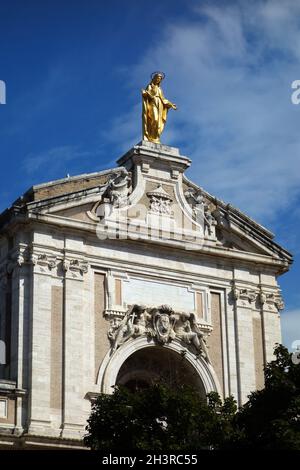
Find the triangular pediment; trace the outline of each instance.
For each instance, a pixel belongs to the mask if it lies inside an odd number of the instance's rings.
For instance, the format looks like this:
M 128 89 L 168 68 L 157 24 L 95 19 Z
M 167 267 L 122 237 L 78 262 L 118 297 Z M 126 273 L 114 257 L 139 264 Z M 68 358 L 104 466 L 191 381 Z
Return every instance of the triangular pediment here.
M 275 243 L 273 234 L 238 210 L 211 195 L 185 177 L 184 172 L 191 162 L 188 158 L 179 155 L 178 149 L 143 142 L 132 149 L 118 161 L 120 167 L 109 170 L 56 181 L 34 187 L 22 198 L 28 212 L 42 215 L 70 226 L 71 221 L 78 229 L 99 226 L 106 230 L 115 230 L 123 235 L 127 233 L 130 240 L 130 230 L 135 234 L 134 239 L 140 238 L 149 242 L 172 243 L 178 247 L 199 250 L 203 248 L 226 254 L 247 253 L 275 257 L 290 264 L 291 255 Z M 156 232 L 156 236 L 149 238 L 149 233 Z

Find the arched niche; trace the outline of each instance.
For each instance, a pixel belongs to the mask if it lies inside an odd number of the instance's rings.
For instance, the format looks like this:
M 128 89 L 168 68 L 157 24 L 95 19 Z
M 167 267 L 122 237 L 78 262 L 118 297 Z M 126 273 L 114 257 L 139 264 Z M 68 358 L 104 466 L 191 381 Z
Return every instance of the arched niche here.
M 182 383 L 189 384 L 198 387 L 201 394 L 206 394 L 212 391 L 216 391 L 221 395 L 221 389 L 217 378 L 212 366 L 205 361 L 201 356 L 196 357 L 192 352 L 185 348 L 179 340 L 175 339 L 171 342 L 163 346 L 157 346 L 153 341 L 149 341 L 146 337 L 142 337 L 134 339 L 130 339 L 115 351 L 113 355 L 109 351 L 103 361 L 99 370 L 97 383 L 102 393 L 110 394 L 117 383 L 124 383 L 128 380 L 134 380 L 134 377 L 147 383 L 159 376 L 159 356 L 161 356 L 161 365 L 166 361 L 172 361 L 176 366 L 174 372 L 174 378 L 180 379 L 180 372 L 183 372 Z M 168 365 L 165 364 L 162 368 L 166 374 L 169 369 Z M 148 366 L 142 363 L 143 358 L 148 362 Z M 152 359 L 153 367 L 149 367 L 149 363 Z M 134 370 L 134 362 L 136 361 L 136 370 Z

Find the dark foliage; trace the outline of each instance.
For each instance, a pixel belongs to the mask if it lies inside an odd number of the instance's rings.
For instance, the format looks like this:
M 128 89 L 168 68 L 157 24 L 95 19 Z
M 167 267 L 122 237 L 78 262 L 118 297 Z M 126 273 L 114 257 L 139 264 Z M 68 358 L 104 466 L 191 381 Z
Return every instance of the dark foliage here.
M 170 388 L 162 384 L 157 384 L 138 392 L 133 392 L 123 387 L 116 387 L 113 395 L 100 395 L 94 405 L 88 423 L 85 444 L 95 450 L 114 450 L 173 451 L 186 451 L 208 449 L 300 449 L 300 365 L 293 364 L 288 350 L 280 345 L 275 350 L 276 359 L 268 364 L 265 369 L 265 389 L 250 394 L 249 401 L 237 412 L 236 402 L 232 397 L 226 398 L 223 403 L 216 392 L 209 393 L 205 402 L 195 389 L 184 386 Z
M 291 355 L 285 347 L 278 345 L 274 352 L 276 359 L 268 364 L 265 369 L 265 388 L 259 391 L 254 392 L 250 395 L 248 401 L 237 414 L 234 420 L 234 426 L 237 431 L 238 440 L 231 439 L 231 447 L 277 450 L 300 450 L 300 364 L 294 364 L 292 360 Z

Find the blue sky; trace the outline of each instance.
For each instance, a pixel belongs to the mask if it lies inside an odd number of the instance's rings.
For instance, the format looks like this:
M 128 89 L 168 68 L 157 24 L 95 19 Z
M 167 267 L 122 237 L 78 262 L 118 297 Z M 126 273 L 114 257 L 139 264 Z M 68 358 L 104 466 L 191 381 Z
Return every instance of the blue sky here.
M 0 210 L 4 209 L 31 185 L 63 177 L 111 167 L 122 153 L 141 139 L 141 119 L 140 88 L 147 85 L 151 71 L 162 70 L 167 74 L 163 87 L 166 96 L 178 105 L 179 111 L 170 113 L 167 127 L 162 139 L 163 143 L 179 147 L 182 153 L 193 158 L 193 166 L 188 176 L 211 193 L 236 206 L 274 232 L 277 241 L 294 254 L 295 261 L 291 271 L 280 278 L 286 305 L 282 318 L 284 344 L 290 347 L 293 340 L 300 339 L 300 292 L 299 288 L 300 260 L 300 170 L 300 106 L 291 103 L 291 83 L 300 78 L 300 4 L 299 0 L 239 1 L 161 0 L 157 2 L 126 0 L 95 1 L 68 0 L 2 0 L 0 6 L 0 79 L 7 83 L 7 105 L 0 105 L 0 151 L 1 161 Z

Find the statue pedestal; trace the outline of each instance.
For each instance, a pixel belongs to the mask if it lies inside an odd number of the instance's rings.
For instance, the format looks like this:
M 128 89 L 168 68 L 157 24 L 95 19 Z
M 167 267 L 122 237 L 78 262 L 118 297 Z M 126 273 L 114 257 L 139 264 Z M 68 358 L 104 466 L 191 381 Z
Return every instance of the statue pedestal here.
M 146 174 L 164 179 L 171 179 L 176 180 L 191 164 L 191 160 L 185 156 L 181 156 L 178 148 L 168 146 L 145 141 L 141 141 L 127 152 L 127 153 L 117 160 L 118 165 L 126 167 L 128 171 L 132 171 L 136 174 L 135 168 Z

